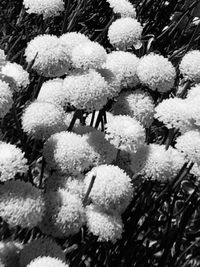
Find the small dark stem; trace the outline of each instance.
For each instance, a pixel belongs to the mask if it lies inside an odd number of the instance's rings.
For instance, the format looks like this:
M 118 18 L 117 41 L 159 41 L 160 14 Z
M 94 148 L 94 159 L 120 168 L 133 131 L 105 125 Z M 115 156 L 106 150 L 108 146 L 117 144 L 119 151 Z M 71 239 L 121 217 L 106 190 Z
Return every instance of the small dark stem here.
M 96 175 L 93 175 L 91 179 L 90 183 L 85 196 L 83 201 L 83 205 L 86 206 L 88 201 L 88 198 L 94 184 L 96 177 Z

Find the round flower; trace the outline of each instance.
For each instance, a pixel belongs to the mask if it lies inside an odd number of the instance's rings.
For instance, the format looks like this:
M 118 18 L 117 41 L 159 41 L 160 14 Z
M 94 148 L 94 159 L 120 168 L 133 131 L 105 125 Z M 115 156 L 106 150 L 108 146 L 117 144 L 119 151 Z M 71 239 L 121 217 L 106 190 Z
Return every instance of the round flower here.
M 15 91 L 19 91 L 23 88 L 27 87 L 29 84 L 30 83 L 29 78 L 29 73 L 25 70 L 22 67 L 22 66 L 16 63 L 13 63 L 7 62 L 5 66 L 3 66 L 1 71 L 0 73 L 1 79 L 5 80 L 4 81 L 9 83 L 12 90 L 13 89 Z
M 92 169 L 86 176 L 84 181 L 85 185 L 85 191 L 87 191 L 91 181 L 92 177 L 95 176 L 95 180 L 89 196 L 91 199 L 93 204 L 106 211 L 109 212 L 115 211 L 119 213 L 123 213 L 132 200 L 133 190 L 130 177 L 121 169 L 117 166 L 111 165 L 102 165 Z
M 70 236 L 75 234 L 79 232 L 80 228 L 84 225 L 85 221 L 85 212 L 82 203 L 81 199 L 76 195 L 71 194 L 68 190 L 58 188 L 58 191 L 48 191 L 45 196 L 46 202 L 46 207 L 45 214 L 42 221 L 39 226 L 42 232 L 49 234 L 55 237 L 59 237 L 61 238 Z
M 118 19 L 112 23 L 108 30 L 108 38 L 111 44 L 117 48 L 122 50 L 126 50 L 128 48 L 132 46 L 134 46 L 136 49 L 141 47 L 141 41 L 140 41 L 143 29 L 141 25 L 136 19 L 126 17 L 128 18 L 122 18 Z
M 200 164 L 200 135 L 199 131 L 196 131 L 192 130 L 194 131 L 189 131 L 178 137 L 176 141 L 176 146 L 177 150 L 181 152 L 186 158 L 188 160 L 198 164 L 199 166 Z
M 145 140 L 145 130 L 141 124 L 136 120 L 135 119 L 125 115 L 117 115 L 119 116 L 114 116 L 114 117 L 111 121 L 106 124 L 106 134 L 105 138 L 118 149 L 127 151 L 128 152 L 136 152 L 139 147 L 144 144 Z
M 170 147 L 166 150 L 164 145 L 152 144 L 149 145 L 149 146 L 147 158 L 145 163 L 144 166 L 140 172 L 142 174 L 146 176 L 144 177 L 150 178 L 153 180 L 157 180 L 161 182 L 165 182 L 169 180 L 172 180 L 178 173 L 182 167 L 184 165 L 185 161 L 184 157 L 175 149 L 171 147 Z
M 55 133 L 63 130 L 66 129 L 65 120 L 65 114 L 64 110 L 60 107 L 48 102 L 40 102 L 36 101 L 32 103 L 24 110 L 24 112 L 22 116 L 22 127 L 25 132 L 30 136 L 37 139 L 47 138 L 51 136 L 51 135 Z
M 52 239 L 48 238 L 42 238 L 35 240 L 25 245 L 23 249 L 21 250 L 20 255 L 20 267 L 25 267 L 33 260 L 38 257 L 48 256 L 51 257 L 56 258 L 60 260 L 65 261 L 65 255 L 61 247 L 56 244 Z
M 94 235 L 98 237 L 98 241 L 101 242 L 106 242 L 110 241 L 114 243 L 119 239 L 121 239 L 123 231 L 123 224 L 120 216 L 118 215 L 112 215 L 105 213 L 101 211 L 97 208 L 92 205 L 89 205 L 86 210 L 87 224 L 88 230 Z
M 149 87 L 149 89 L 153 90 L 154 91 L 156 90 L 161 93 L 164 93 L 168 91 L 173 87 L 176 74 L 176 73 L 175 69 L 170 61 L 166 58 L 161 55 L 153 54 L 155 53 L 151 53 L 147 55 L 146 55 L 141 58 L 137 67 L 137 74 L 139 78 L 141 83 Z
M 24 158 L 24 153 L 17 147 L 15 145 L 3 142 L 0 141 L 0 181 L 3 182 L 14 178 L 17 173 L 23 174 L 21 173 L 26 173 L 28 169 L 27 163 L 27 159 Z
M 9 86 L 6 82 L 0 80 L 0 118 L 2 118 L 8 113 L 11 108 L 13 103 L 12 94 L 12 93 Z
M 184 55 L 180 63 L 179 67 L 180 71 L 184 78 L 192 81 L 196 83 L 199 83 L 200 81 L 200 51 L 198 50 L 192 50 L 194 51 L 190 51 Z
M 97 68 L 101 68 L 102 64 L 106 61 L 107 54 L 105 49 L 99 44 L 95 42 L 85 42 L 87 43 L 82 43 L 76 46 L 75 47 L 72 52 L 72 60 L 74 67 L 78 68 L 87 69 L 92 68 L 96 69 Z
M 113 114 L 116 115 L 129 115 L 129 116 L 134 118 L 140 122 L 143 126 L 148 128 L 152 123 L 154 114 L 154 105 L 152 97 L 147 93 L 142 91 L 143 90 L 136 90 L 132 92 L 128 91 L 122 92 L 117 99 L 117 102 L 113 105 L 112 110 Z
M 63 0 L 42 0 L 44 1 L 36 0 L 23 0 L 23 4 L 26 9 L 27 13 L 32 14 L 30 13 L 34 13 L 38 15 L 43 15 L 44 19 L 57 16 L 65 9 Z
M 200 84 L 196 84 L 195 86 L 191 87 L 189 91 L 187 93 L 187 98 L 185 99 L 191 100 L 195 98 L 200 96 Z
M 107 0 L 107 1 L 110 5 L 110 6 L 113 10 L 114 13 L 122 15 L 120 16 L 122 17 L 127 17 L 136 18 L 136 11 L 133 5 L 127 0 Z
M 82 73 L 80 74 L 67 76 L 64 80 L 63 85 L 63 89 L 65 92 L 66 98 L 71 105 L 78 109 L 83 109 L 89 112 L 100 109 L 107 103 L 108 97 L 111 97 L 109 88 L 108 84 L 105 80 L 100 74 L 93 70 L 89 70 L 88 72 Z
M 12 228 L 18 225 L 24 228 L 28 227 L 29 228 L 35 227 L 41 220 L 44 213 L 44 200 L 41 191 L 34 187 L 30 183 L 26 183 L 22 181 L 17 180 L 15 181 L 9 181 L 1 185 L 0 186 L 0 215 Z
M 18 266 L 19 259 L 19 255 L 20 251 L 23 247 L 24 246 L 20 243 L 12 241 L 5 241 L 7 242 L 1 241 L 0 244 L 0 266 L 3 267 L 9 267 Z
M 30 264 L 26 266 L 29 267 L 56 267 L 54 266 L 59 267 L 68 267 L 70 266 L 64 263 L 64 262 L 59 259 L 51 257 L 46 256 L 48 257 L 43 256 L 45 257 L 39 257 L 30 262 Z
M 129 87 L 131 88 L 137 85 L 139 82 L 138 78 L 136 74 L 137 66 L 139 62 L 139 58 L 138 58 L 133 54 L 129 52 L 117 51 L 111 52 L 113 53 L 108 54 L 106 63 L 104 65 L 105 68 L 109 70 L 115 75 L 116 83 L 120 83 L 120 89 Z
M 61 76 L 68 72 L 71 67 L 70 62 L 69 56 L 62 43 L 58 37 L 54 35 L 50 35 L 46 34 L 45 35 L 41 35 L 37 36 L 29 42 L 27 47 L 25 51 L 26 60 L 29 64 L 33 62 L 34 61 L 32 68 L 40 75 L 42 75 L 46 77 L 52 77 Z

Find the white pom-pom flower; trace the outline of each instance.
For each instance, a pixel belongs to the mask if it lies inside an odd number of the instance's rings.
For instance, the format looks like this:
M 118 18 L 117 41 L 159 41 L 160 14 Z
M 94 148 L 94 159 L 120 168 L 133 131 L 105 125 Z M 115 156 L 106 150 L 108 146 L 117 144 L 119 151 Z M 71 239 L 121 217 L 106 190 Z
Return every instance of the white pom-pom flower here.
M 136 90 L 132 92 L 130 91 L 120 93 L 119 97 L 117 98 L 117 102 L 113 105 L 112 110 L 113 114 L 116 115 L 129 115 L 129 116 L 134 118 L 140 122 L 144 127 L 149 127 L 151 124 L 153 120 L 154 112 L 154 105 L 152 97 L 147 93 L 141 90 Z
M 68 53 L 60 40 L 57 36 L 53 35 L 45 34 L 46 35 L 41 35 L 37 36 L 29 42 L 25 51 L 26 60 L 29 64 L 33 62 L 34 61 L 32 68 L 40 75 L 47 77 L 58 77 L 63 75 L 69 72 L 69 70 L 71 67 L 70 61 Z
M 11 108 L 13 103 L 12 92 L 9 86 L 6 82 L 0 80 L 0 118 L 2 118 L 8 113 Z
M 143 29 L 142 25 L 135 19 L 133 18 L 127 18 L 129 17 L 125 18 L 118 19 L 111 24 L 108 30 L 108 38 L 111 44 L 117 48 L 121 50 L 125 50 L 133 45 L 136 49 L 141 47 L 141 37 Z
M 5 242 L 1 241 L 0 244 L 0 266 L 3 267 L 9 267 L 18 266 L 19 262 L 19 254 L 23 246 L 22 244 L 14 241 L 7 241 Z
M 32 13 L 39 15 L 43 15 L 44 19 L 46 19 L 50 17 L 54 17 L 59 15 L 63 10 L 64 12 L 64 1 L 62 0 L 42 0 L 44 1 L 36 0 L 23 0 L 23 4 L 26 9 L 27 13 L 31 14 Z
M 51 257 L 47 257 L 43 256 L 45 257 L 39 257 L 35 259 L 28 265 L 26 266 L 29 267 L 45 267 L 43 266 L 48 267 L 69 267 L 69 265 L 64 263 L 64 262 L 59 259 Z
M 153 180 L 157 180 L 161 182 L 165 182 L 173 179 L 178 173 L 182 167 L 184 165 L 185 161 L 184 157 L 179 153 L 179 151 L 171 147 L 170 147 L 166 150 L 164 145 L 152 144 L 149 145 L 149 146 L 147 158 L 145 163 L 144 166 L 140 172 L 142 174 L 146 176 L 144 177 L 150 178 Z
M 136 152 L 139 147 L 144 144 L 145 140 L 145 130 L 143 126 L 135 119 L 125 115 L 116 115 L 112 120 L 106 124 L 106 134 L 105 138 L 118 149 L 127 151 L 128 152 Z
M 3 66 L 1 71 L 0 74 L 1 79 L 5 80 L 4 81 L 9 83 L 12 90 L 13 89 L 15 91 L 19 91 L 24 88 L 28 86 L 30 82 L 29 79 L 29 73 L 25 70 L 24 70 L 22 66 L 16 63 L 13 63 L 7 62 L 5 66 Z
M 42 238 L 35 240 L 25 245 L 23 249 L 21 250 L 20 255 L 20 267 L 25 267 L 33 260 L 38 257 L 48 256 L 51 257 L 56 258 L 60 260 L 65 261 L 65 255 L 61 247 L 56 244 L 52 239 L 48 238 Z
M 200 81 L 200 51 L 198 50 L 192 50 L 194 51 L 189 51 L 189 52 L 185 54 L 180 63 L 179 68 L 181 73 L 185 79 L 187 79 L 196 83 L 199 83 Z
M 177 150 L 181 152 L 186 158 L 188 160 L 199 165 L 200 165 L 200 135 L 199 131 L 196 131 L 192 130 L 194 131 L 189 131 L 178 137 L 176 141 L 176 146 Z
M 110 6 L 113 10 L 114 13 L 122 15 L 120 16 L 122 17 L 127 17 L 136 18 L 136 11 L 133 5 L 127 0 L 107 0 L 107 1 L 110 5 Z
M 187 95 L 186 99 L 191 100 L 197 97 L 200 97 L 200 84 L 196 84 L 195 86 L 191 87 L 189 91 L 188 90 Z
M 112 212 L 114 211 L 119 213 L 123 213 L 132 200 L 133 190 L 130 177 L 121 169 L 117 166 L 111 165 L 102 165 L 92 169 L 86 176 L 84 181 L 85 185 L 86 192 L 91 182 L 92 177 L 95 176 L 95 180 L 89 196 L 91 199 L 93 204 L 98 207 L 107 212 Z
M 30 136 L 36 139 L 41 139 L 50 137 L 51 135 L 55 133 L 66 129 L 65 120 L 65 114 L 64 110 L 60 107 L 48 102 L 40 102 L 36 101 L 32 103 L 24 110 L 24 112 L 22 116 L 22 127 L 24 131 L 25 132 Z
M 42 221 L 39 226 L 43 233 L 49 234 L 55 237 L 61 237 L 61 238 L 70 236 L 75 234 L 79 232 L 80 228 L 84 225 L 85 221 L 85 211 L 83 207 L 81 199 L 76 195 L 71 194 L 68 190 L 62 189 L 58 189 L 58 191 L 48 191 L 45 197 L 46 203 L 46 207 L 45 214 Z
M 78 109 L 83 109 L 89 112 L 101 109 L 107 102 L 108 98 L 112 96 L 111 92 L 110 92 L 108 84 L 105 80 L 99 73 L 94 70 L 89 70 L 88 72 L 80 73 L 81 74 L 67 76 L 64 80 L 63 85 L 63 89 L 65 92 L 66 98 L 71 105 Z
M 106 60 L 107 54 L 105 49 L 101 45 L 96 42 L 87 42 L 82 44 L 76 45 L 72 52 L 72 62 L 74 67 L 77 68 L 87 69 L 92 68 L 96 69 L 97 68 L 101 68 L 101 67 Z
M 28 227 L 29 228 L 35 227 L 41 220 L 43 216 L 45 203 L 41 191 L 36 188 L 32 186 L 32 184 L 17 180 L 18 181 L 8 181 L 2 185 L 0 185 L 0 215 L 11 227 L 20 226 L 24 228 Z
M 161 55 L 153 54 L 155 53 L 151 53 L 147 55 L 146 55 L 141 58 L 137 67 L 137 74 L 139 78 L 141 83 L 149 87 L 149 89 L 153 90 L 153 91 L 157 90 L 158 92 L 163 93 L 168 91 L 173 87 L 176 74 L 176 73 L 175 69 L 170 61 L 166 58 Z
M 139 82 L 138 78 L 136 74 L 137 66 L 139 62 L 139 58 L 138 58 L 133 54 L 129 52 L 117 51 L 115 51 L 107 55 L 107 59 L 105 64 L 103 66 L 107 69 L 109 70 L 115 75 L 116 83 L 119 83 L 121 89 L 123 88 L 132 87 L 136 86 Z
M 25 159 L 24 154 L 21 150 L 21 149 L 12 144 L 7 143 L 3 142 L 0 141 L 0 181 L 3 182 L 14 178 L 17 173 L 22 174 L 27 172 L 28 168 L 27 163 L 27 159 Z
M 123 231 L 123 223 L 121 217 L 118 215 L 113 215 L 105 213 L 100 210 L 94 206 L 92 205 L 91 205 L 86 208 L 87 225 L 89 233 L 90 232 L 94 235 L 98 237 L 98 241 L 101 242 L 106 242 L 110 241 L 114 244 L 117 240 L 121 239 Z

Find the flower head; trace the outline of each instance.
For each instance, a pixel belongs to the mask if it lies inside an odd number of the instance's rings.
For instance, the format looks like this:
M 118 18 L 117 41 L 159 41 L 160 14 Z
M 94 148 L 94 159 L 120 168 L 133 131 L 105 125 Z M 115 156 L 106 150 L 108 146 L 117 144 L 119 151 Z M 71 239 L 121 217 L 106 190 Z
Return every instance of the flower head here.
M 154 105 L 152 97 L 147 93 L 142 91 L 143 90 L 137 90 L 133 91 L 127 91 L 120 93 L 119 97 L 117 98 L 117 102 L 113 105 L 112 109 L 112 113 L 115 115 L 129 115 L 129 116 L 134 118 L 140 122 L 144 127 L 149 127 L 151 124 L 153 120 L 154 112 Z
M 86 214 L 88 231 L 90 232 L 94 235 L 98 237 L 98 241 L 101 242 L 106 242 L 110 241 L 114 243 L 119 239 L 121 239 L 123 231 L 123 223 L 120 216 L 118 215 L 113 215 L 105 213 L 100 210 L 94 206 L 92 205 L 91 205 L 86 208 Z
M 105 138 L 118 149 L 127 151 L 128 152 L 136 152 L 139 147 L 144 144 L 145 140 L 145 130 L 141 124 L 136 120 L 135 119 L 125 115 L 116 115 L 112 120 L 106 124 L 106 134 Z
M 84 181 L 85 185 L 86 192 L 91 182 L 92 177 L 95 176 L 95 180 L 92 188 L 90 193 L 90 197 L 94 205 L 98 207 L 107 212 L 112 212 L 114 211 L 119 213 L 123 213 L 132 200 L 133 190 L 130 177 L 121 169 L 117 166 L 111 165 L 100 165 L 100 166 L 93 168 L 86 176 Z
M 37 225 L 41 220 L 44 213 L 44 200 L 41 192 L 36 188 L 32 186 L 32 184 L 17 180 L 15 181 L 8 181 L 1 185 L 0 186 L 0 215 L 12 228 L 18 225 L 24 228 L 31 228 Z
M 153 54 L 155 53 L 150 53 L 150 54 L 143 56 L 140 60 L 137 69 L 137 74 L 139 78 L 141 83 L 149 87 L 149 89 L 153 90 L 154 91 L 156 90 L 162 93 L 169 91 L 172 87 L 173 87 L 176 74 L 176 73 L 175 69 L 170 61 L 166 58 L 161 55 Z
M 12 94 L 11 90 L 9 86 L 6 82 L 0 80 L 0 118 L 2 118 L 8 113 L 12 106 L 13 102 Z
M 59 259 L 47 256 L 42 256 L 44 257 L 38 257 L 30 262 L 27 266 L 28 267 L 45 267 L 43 266 L 48 267 L 68 267 L 70 266 L 64 263 L 64 262 Z
M 113 10 L 114 13 L 122 15 L 120 16 L 122 17 L 127 17 L 136 18 L 136 11 L 133 5 L 127 0 L 107 0 L 107 1 L 110 5 L 110 6 Z
M 196 84 L 195 86 L 191 87 L 189 91 L 188 90 L 187 95 L 186 99 L 191 100 L 195 98 L 200 96 L 200 84 Z
M 23 3 L 24 7 L 28 10 L 26 10 L 29 14 L 34 13 L 38 15 L 43 15 L 44 19 L 57 16 L 63 11 L 64 11 L 64 1 L 62 0 L 42 0 L 44 1 L 36 0 L 23 0 Z
M 3 182 L 14 178 L 17 173 L 18 173 L 22 174 L 27 172 L 28 168 L 27 163 L 27 159 L 25 159 L 24 154 L 20 149 L 21 148 L 16 147 L 15 145 L 3 142 L 0 141 L 0 181 Z
M 42 75 L 46 77 L 52 77 L 61 76 L 68 72 L 71 67 L 70 62 L 69 56 L 62 43 L 58 37 L 54 35 L 44 34 L 46 35 L 41 35 L 37 36 L 29 42 L 27 47 L 25 51 L 26 60 L 29 64 L 34 61 L 32 68 L 40 75 Z
M 108 38 L 111 44 L 116 47 L 122 50 L 125 50 L 133 45 L 136 49 L 137 48 L 141 47 L 141 41 L 140 41 L 143 29 L 141 25 L 136 19 L 126 17 L 128 18 L 122 18 L 118 19 L 112 23 L 108 30 Z
M 19 258 L 19 254 L 23 246 L 22 244 L 14 241 L 1 241 L 0 244 L 0 266 L 4 267 L 9 267 L 18 266 Z

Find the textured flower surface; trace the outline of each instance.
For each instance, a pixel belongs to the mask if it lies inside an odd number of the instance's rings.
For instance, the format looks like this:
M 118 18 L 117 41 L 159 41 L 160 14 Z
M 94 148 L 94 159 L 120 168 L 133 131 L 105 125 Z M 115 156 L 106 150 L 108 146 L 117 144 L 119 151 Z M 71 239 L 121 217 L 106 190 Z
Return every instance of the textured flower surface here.
M 33 260 L 38 257 L 48 256 L 51 257 L 56 258 L 60 260 L 65 261 L 65 255 L 61 247 L 56 244 L 56 242 L 49 238 L 41 238 L 28 243 L 27 243 L 21 251 L 20 254 L 20 267 L 25 267 Z
M 107 1 L 110 5 L 110 6 L 113 10 L 114 13 L 122 15 L 120 16 L 122 17 L 127 17 L 136 18 L 136 11 L 133 5 L 127 0 L 107 0 Z
M 22 244 L 14 241 L 1 241 L 0 244 L 0 266 L 3 267 L 9 267 L 18 266 L 19 260 L 19 254 L 23 246 Z
M 111 52 L 113 53 L 108 54 L 106 63 L 103 66 L 107 69 L 111 71 L 115 75 L 116 83 L 119 83 L 121 89 L 123 88 L 132 87 L 136 86 L 139 82 L 136 72 L 137 66 L 139 62 L 139 58 L 138 58 L 133 54 L 129 52 L 117 51 Z
M 24 156 L 24 154 L 21 150 L 21 149 L 12 144 L 3 142 L 0 141 L 0 181 L 3 182 L 14 178 L 17 173 L 22 174 L 27 172 L 28 168 L 27 164 L 27 160 Z
M 11 108 L 13 103 L 13 100 L 12 95 L 13 97 L 11 90 L 9 86 L 6 82 L 0 80 L 0 118 L 2 118 L 8 113 Z
M 30 83 L 29 78 L 29 73 L 25 70 L 24 70 L 22 66 L 16 63 L 13 63 L 7 62 L 5 66 L 3 66 L 1 71 L 0 73 L 0 77 L 5 81 L 9 83 L 12 90 L 13 89 L 15 91 L 19 91 L 23 88 L 27 87 L 29 84 Z
M 150 54 L 143 56 L 140 60 L 137 69 L 137 74 L 139 78 L 141 83 L 149 87 L 149 89 L 153 90 L 153 91 L 157 90 L 158 92 L 163 93 L 168 91 L 173 87 L 176 74 L 176 73 L 175 69 L 170 61 L 166 58 L 161 55 L 153 54 L 155 53 L 150 53 Z
M 133 45 L 136 49 L 141 47 L 141 41 L 140 41 L 143 29 L 141 25 L 136 19 L 132 18 L 120 18 L 122 19 L 118 19 L 111 24 L 108 30 L 108 38 L 111 44 L 117 48 L 124 50 L 125 50 Z
M 5 183 L 0 186 L 0 215 L 12 228 L 18 225 L 23 228 L 27 228 L 25 227 L 31 228 L 37 225 L 41 220 L 44 213 L 44 199 L 40 190 L 32 186 L 32 184 L 17 180 L 18 181 L 9 181 Z
M 193 98 L 198 97 L 200 96 L 200 84 L 196 84 L 196 85 L 191 87 L 189 91 L 187 93 L 187 97 L 185 97 L 189 100 L 192 100 Z
M 114 211 L 119 213 L 123 213 L 132 200 L 133 190 L 130 177 L 121 169 L 117 166 L 111 165 L 100 165 L 100 166 L 93 168 L 86 176 L 84 181 L 85 185 L 86 192 L 91 182 L 92 177 L 95 176 L 95 180 L 92 188 L 90 193 L 90 197 L 94 205 L 97 206 L 103 210 L 110 212 Z
M 145 130 L 143 126 L 135 119 L 125 115 L 116 115 L 112 120 L 106 124 L 106 134 L 105 138 L 118 149 L 127 151 L 128 152 L 136 152 L 139 147 L 144 144 L 145 140 Z
M 96 69 L 97 68 L 101 68 L 101 67 L 106 60 L 107 54 L 105 49 L 101 45 L 96 42 L 85 42 L 87 43 L 82 43 L 76 46 L 75 47 L 72 52 L 72 61 L 73 65 L 77 68 L 87 69 L 92 68 Z
M 47 257 L 43 256 L 45 257 L 39 257 L 35 259 L 28 265 L 26 266 L 29 267 L 69 267 L 69 265 L 64 263 L 64 262 L 59 259 L 51 257 Z
M 39 35 L 37 36 L 29 42 L 25 51 L 25 55 L 27 63 L 31 64 L 33 62 L 32 68 L 40 75 L 42 75 L 46 77 L 52 77 L 61 76 L 68 72 L 71 67 L 69 56 L 69 55 L 62 43 L 58 37 L 54 35 L 45 34 L 43 35 Z
M 117 102 L 113 105 L 112 109 L 112 113 L 115 115 L 129 115 L 129 116 L 134 118 L 140 122 L 144 127 L 149 127 L 151 124 L 153 120 L 154 112 L 154 105 L 152 97 L 147 93 L 141 90 L 137 90 L 133 91 L 125 91 L 121 93 L 117 99 Z
M 101 109 L 107 102 L 108 98 L 112 96 L 111 92 L 110 92 L 108 84 L 105 80 L 99 73 L 94 70 L 89 70 L 88 72 L 80 73 L 81 74 L 67 76 L 64 80 L 63 85 L 63 89 L 65 92 L 66 98 L 71 105 L 78 109 L 83 109 L 89 112 Z
M 200 51 L 198 50 L 192 50 L 194 51 L 189 51 L 189 52 L 185 54 L 180 63 L 179 67 L 180 71 L 184 78 L 192 81 L 196 83 L 199 83 L 200 81 Z
M 123 223 L 120 216 L 118 215 L 111 215 L 103 212 L 94 206 L 92 205 L 91 205 L 86 208 L 86 214 L 88 231 L 90 232 L 94 235 L 98 237 L 98 241 L 101 242 L 106 242 L 110 241 L 114 243 L 119 239 L 121 239 L 123 231 Z
M 188 160 L 199 165 L 200 165 L 200 135 L 199 131 L 196 131 L 192 130 L 194 131 L 189 131 L 178 137 L 176 141 L 176 146 L 177 150 L 181 152 L 186 158 Z
M 42 102 L 36 101 L 32 103 L 24 110 L 24 112 L 22 116 L 22 129 L 30 136 L 36 139 L 41 139 L 50 137 L 51 135 L 55 133 L 66 129 L 65 118 L 65 114 L 64 110 L 60 107 L 53 104 L 49 102 Z
M 166 150 L 164 145 L 152 144 L 149 145 L 149 146 L 147 158 L 145 163 L 140 173 L 153 180 L 157 180 L 161 182 L 166 182 L 173 179 L 178 173 L 182 167 L 185 162 L 184 158 L 179 151 L 171 147 L 170 147 Z
M 38 15 L 43 15 L 44 19 L 57 16 L 63 11 L 64 11 L 64 1 L 62 0 L 42 0 L 44 1 L 36 0 L 23 0 L 23 4 L 26 9 L 27 9 L 26 11 L 31 14 L 32 13 L 34 13 Z
M 42 221 L 39 226 L 42 232 L 43 232 L 54 237 L 59 237 L 61 238 L 70 236 L 75 234 L 79 232 L 80 228 L 84 225 L 85 221 L 85 211 L 83 207 L 81 199 L 77 195 L 71 194 L 68 190 L 64 189 L 58 189 L 58 191 L 48 191 L 45 196 L 46 202 L 46 209 L 45 214 Z

